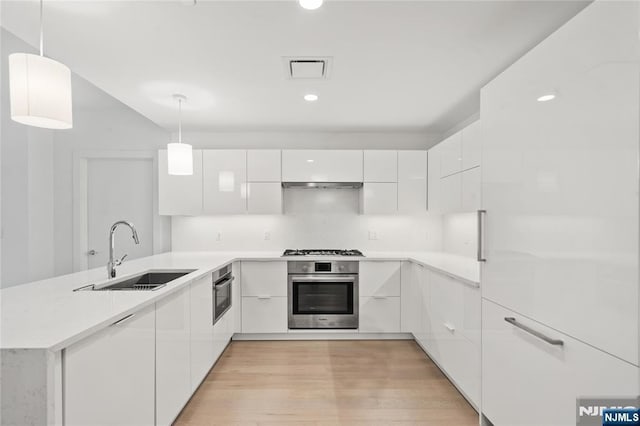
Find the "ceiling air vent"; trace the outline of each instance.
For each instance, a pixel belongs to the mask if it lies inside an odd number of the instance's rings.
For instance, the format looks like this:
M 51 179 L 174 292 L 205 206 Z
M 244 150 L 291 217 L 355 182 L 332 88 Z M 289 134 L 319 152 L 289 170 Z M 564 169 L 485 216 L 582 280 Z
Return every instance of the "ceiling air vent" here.
M 326 79 L 329 77 L 330 65 L 330 58 L 322 57 L 288 57 L 284 58 L 286 78 L 296 80 L 300 79 L 304 80 L 311 79 Z

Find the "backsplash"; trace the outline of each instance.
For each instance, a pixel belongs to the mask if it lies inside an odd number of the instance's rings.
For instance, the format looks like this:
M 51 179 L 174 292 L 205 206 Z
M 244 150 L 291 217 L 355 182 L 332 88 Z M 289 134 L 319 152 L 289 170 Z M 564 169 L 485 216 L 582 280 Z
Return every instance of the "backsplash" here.
M 463 213 L 447 214 L 442 217 L 443 248 L 445 252 L 459 255 L 467 257 L 476 257 L 477 253 L 477 213 Z
M 355 248 L 372 251 L 417 251 L 442 249 L 441 217 L 427 214 L 407 215 L 360 215 L 359 210 L 359 191 L 351 189 L 291 189 L 284 190 L 284 215 L 245 215 L 178 217 L 172 217 L 172 251 L 237 250 L 280 250 L 286 247 L 293 248 Z

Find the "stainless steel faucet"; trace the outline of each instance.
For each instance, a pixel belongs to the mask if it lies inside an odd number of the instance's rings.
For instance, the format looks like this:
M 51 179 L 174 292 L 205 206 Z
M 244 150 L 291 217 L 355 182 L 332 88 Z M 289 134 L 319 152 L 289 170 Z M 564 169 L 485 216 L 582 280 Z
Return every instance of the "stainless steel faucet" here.
M 116 267 L 122 264 L 122 263 L 127 256 L 127 254 L 125 254 L 119 259 L 114 260 L 114 247 L 115 243 L 114 236 L 115 232 L 119 225 L 124 225 L 128 226 L 131 230 L 133 239 L 136 244 L 139 244 L 139 240 L 137 232 L 135 227 L 132 223 L 127 221 L 122 220 L 116 222 L 111 226 L 109 234 L 109 260 L 107 265 L 108 275 L 109 278 L 116 278 Z

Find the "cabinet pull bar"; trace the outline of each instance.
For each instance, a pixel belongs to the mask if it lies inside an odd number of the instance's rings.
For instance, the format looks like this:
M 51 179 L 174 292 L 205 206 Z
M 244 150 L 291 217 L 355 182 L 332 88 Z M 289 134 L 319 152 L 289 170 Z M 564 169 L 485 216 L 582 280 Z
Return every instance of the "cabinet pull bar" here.
M 264 300 L 271 299 L 271 296 L 269 295 L 260 295 L 256 297 L 259 299 Z
M 557 346 L 562 346 L 565 344 L 562 340 L 550 338 L 542 333 L 531 328 L 525 325 L 520 323 L 513 317 L 505 317 L 504 320 L 514 326 L 519 328 L 552 345 Z
M 486 214 L 486 210 L 477 210 L 477 262 L 485 262 L 488 260 L 484 256 L 484 217 Z
M 118 325 L 123 323 L 129 320 L 135 316 L 135 314 L 130 314 L 113 323 L 110 325 L 113 326 Z

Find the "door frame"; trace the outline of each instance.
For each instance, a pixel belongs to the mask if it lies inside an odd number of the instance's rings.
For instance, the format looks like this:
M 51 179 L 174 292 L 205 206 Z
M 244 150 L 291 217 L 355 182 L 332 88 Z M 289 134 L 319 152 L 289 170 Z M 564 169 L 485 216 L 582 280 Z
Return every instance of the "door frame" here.
M 163 226 L 162 219 L 158 213 L 158 167 L 157 152 L 148 150 L 115 150 L 109 151 L 98 150 L 94 151 L 78 151 L 73 154 L 73 244 L 73 271 L 76 272 L 88 269 L 88 260 L 87 256 L 88 246 L 88 161 L 98 159 L 118 159 L 122 160 L 139 159 L 152 161 L 152 177 L 153 195 L 152 218 L 152 253 L 157 254 L 163 252 Z

